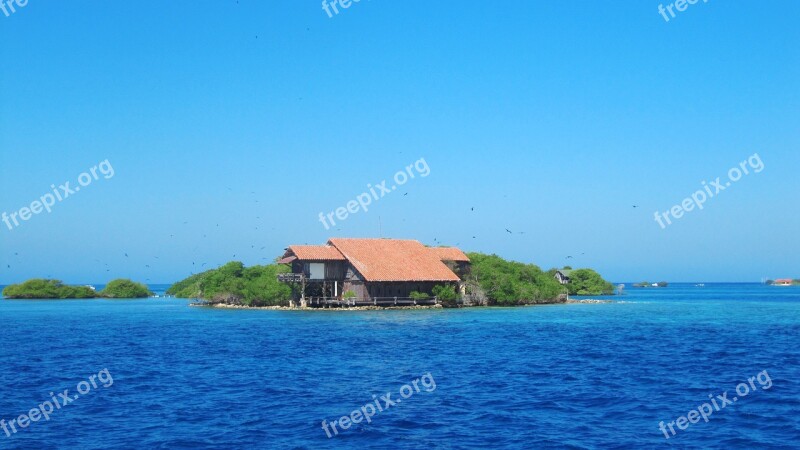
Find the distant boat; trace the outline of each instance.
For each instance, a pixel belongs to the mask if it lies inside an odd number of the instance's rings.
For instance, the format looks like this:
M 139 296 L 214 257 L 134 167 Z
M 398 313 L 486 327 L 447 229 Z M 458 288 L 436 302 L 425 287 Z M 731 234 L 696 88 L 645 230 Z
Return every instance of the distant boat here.
M 705 287 L 705 284 L 701 283 L 700 284 L 696 284 L 696 287 Z
M 92 290 L 92 291 L 96 291 L 96 288 L 92 285 L 85 285 L 85 287 L 86 287 Z

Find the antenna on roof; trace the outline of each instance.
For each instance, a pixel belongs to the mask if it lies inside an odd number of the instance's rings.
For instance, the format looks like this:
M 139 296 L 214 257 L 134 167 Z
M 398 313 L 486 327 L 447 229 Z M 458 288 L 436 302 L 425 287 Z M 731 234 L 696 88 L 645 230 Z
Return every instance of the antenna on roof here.
M 381 218 L 382 217 L 378 216 L 379 222 L 379 237 L 382 238 L 382 225 Z

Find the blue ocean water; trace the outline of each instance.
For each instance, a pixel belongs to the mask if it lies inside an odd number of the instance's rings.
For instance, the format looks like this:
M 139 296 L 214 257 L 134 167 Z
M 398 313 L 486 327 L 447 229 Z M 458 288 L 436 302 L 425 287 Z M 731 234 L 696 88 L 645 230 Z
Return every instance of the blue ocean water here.
M 301 312 L 196 308 L 179 299 L 52 301 L 0 300 L 0 418 L 8 422 L 69 388 L 71 396 L 79 383 L 107 368 L 114 384 L 98 387 L 9 437 L 0 429 L 0 448 L 437 448 L 798 448 L 800 436 L 800 288 L 769 287 L 755 284 L 682 284 L 660 289 L 628 289 L 616 303 L 421 311 Z M 703 420 L 666 439 L 658 423 L 673 421 L 727 390 L 731 399 L 738 385 L 766 370 L 771 388 L 755 380 L 749 393 Z M 390 392 L 396 401 L 403 386 L 429 373 L 428 383 L 401 402 L 328 438 L 320 422 L 332 422 Z

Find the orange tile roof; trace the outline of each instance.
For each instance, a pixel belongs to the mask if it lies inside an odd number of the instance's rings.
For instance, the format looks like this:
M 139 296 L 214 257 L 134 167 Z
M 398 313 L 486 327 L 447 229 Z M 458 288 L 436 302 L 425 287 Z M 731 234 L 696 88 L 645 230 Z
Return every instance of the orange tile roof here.
M 413 240 L 378 239 L 356 239 L 334 238 L 329 241 L 353 266 L 363 276 L 365 281 L 459 281 L 459 277 L 448 268 L 441 260 L 438 255 L 417 241 Z
M 329 260 L 345 260 L 345 258 L 336 248 L 329 245 L 293 245 L 287 249 L 294 254 L 299 260 L 318 260 L 322 261 Z
M 459 249 L 455 247 L 433 247 L 428 249 L 435 254 L 443 261 L 466 262 L 470 261 L 466 254 Z

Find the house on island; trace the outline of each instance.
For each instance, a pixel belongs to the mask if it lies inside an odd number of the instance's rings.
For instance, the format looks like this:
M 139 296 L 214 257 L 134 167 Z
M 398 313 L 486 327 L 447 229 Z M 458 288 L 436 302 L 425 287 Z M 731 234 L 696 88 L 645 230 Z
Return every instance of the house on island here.
M 563 285 L 569 284 L 571 280 L 571 275 L 573 271 L 574 270 L 566 269 L 560 269 L 556 271 L 555 276 L 559 283 Z
M 436 285 L 451 285 L 463 293 L 465 288 L 462 279 L 469 271 L 469 259 L 460 249 L 452 247 L 430 248 L 415 240 L 332 238 L 324 245 L 293 245 L 288 247 L 278 263 L 289 264 L 292 272 L 278 276 L 280 281 L 291 283 L 295 288 L 295 299 L 302 306 L 316 306 L 349 304 L 353 305 L 422 304 L 426 301 L 410 299 L 412 291 L 431 295 L 429 303 L 436 303 L 431 292 Z
M 775 286 L 792 286 L 794 280 L 790 279 L 777 279 L 773 282 Z

